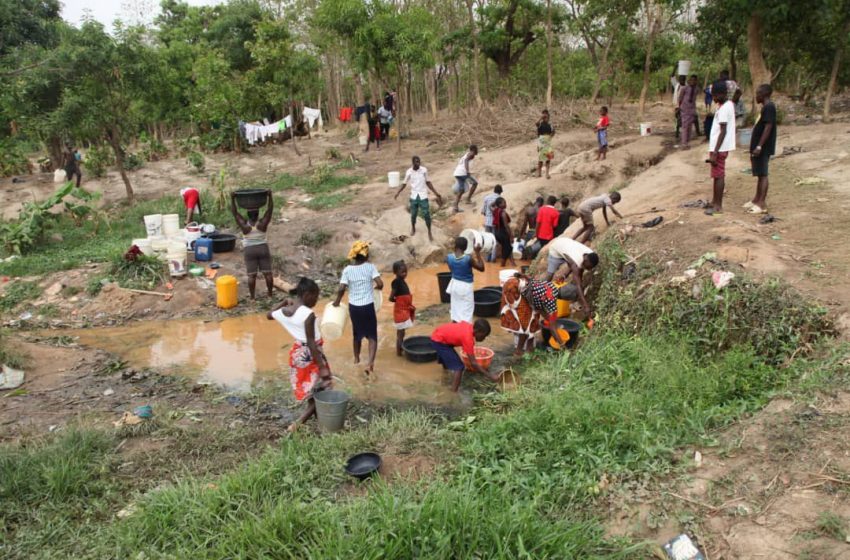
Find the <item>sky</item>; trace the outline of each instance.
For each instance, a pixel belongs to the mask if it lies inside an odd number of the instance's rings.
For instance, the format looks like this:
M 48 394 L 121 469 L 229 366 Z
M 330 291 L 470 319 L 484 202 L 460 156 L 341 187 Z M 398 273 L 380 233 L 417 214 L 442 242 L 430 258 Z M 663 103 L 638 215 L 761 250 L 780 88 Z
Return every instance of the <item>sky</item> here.
M 80 24 L 87 11 L 91 14 L 92 18 L 104 24 L 107 29 L 111 29 L 113 21 L 120 18 L 128 23 L 149 23 L 159 12 L 159 0 L 63 0 L 62 17 L 71 24 L 76 26 Z M 191 5 L 213 5 L 221 2 L 221 0 L 184 0 Z

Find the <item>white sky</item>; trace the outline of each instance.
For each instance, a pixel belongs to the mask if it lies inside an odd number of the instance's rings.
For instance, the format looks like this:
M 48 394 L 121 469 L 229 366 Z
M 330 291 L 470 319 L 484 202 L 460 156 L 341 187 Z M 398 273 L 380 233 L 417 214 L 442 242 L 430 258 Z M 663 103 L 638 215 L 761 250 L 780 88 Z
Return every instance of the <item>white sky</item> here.
M 104 24 L 107 30 L 111 30 L 114 19 L 120 19 L 128 23 L 150 23 L 160 11 L 160 0 L 63 0 L 62 15 L 63 19 L 76 26 L 80 24 L 84 16 L 88 11 L 92 18 Z M 189 5 L 211 5 L 219 3 L 223 0 L 186 0 Z

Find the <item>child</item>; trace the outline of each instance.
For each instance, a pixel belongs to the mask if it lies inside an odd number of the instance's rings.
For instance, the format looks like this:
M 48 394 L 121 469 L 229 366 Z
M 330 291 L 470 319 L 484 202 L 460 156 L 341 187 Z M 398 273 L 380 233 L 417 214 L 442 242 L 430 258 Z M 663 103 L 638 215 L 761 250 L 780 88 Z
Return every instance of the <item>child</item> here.
M 744 205 L 748 213 L 757 214 L 767 213 L 766 198 L 768 190 L 768 170 L 770 157 L 774 154 L 775 150 L 777 131 L 777 113 L 775 105 L 771 100 L 772 88 L 769 84 L 763 84 L 758 87 L 756 94 L 756 101 L 762 105 L 762 109 L 753 129 L 750 146 L 751 162 L 752 173 L 757 179 L 756 193 L 753 199 Z
M 451 280 L 446 291 L 450 296 L 450 315 L 453 322 L 467 322 L 471 324 L 474 308 L 473 268 L 484 273 L 485 267 L 481 254 L 481 246 L 474 247 L 473 255 L 465 254 L 468 247 L 468 240 L 464 237 L 456 237 L 454 252 L 447 256 L 447 263 L 452 275 Z
M 398 357 L 403 355 L 403 342 L 405 337 L 406 329 L 410 328 L 414 325 L 415 308 L 412 304 L 412 296 L 409 288 L 405 280 L 408 272 L 406 263 L 402 260 L 393 263 L 393 272 L 396 277 L 391 284 L 391 289 L 389 301 L 394 303 L 393 313 L 394 325 L 397 331 L 396 349 Z
M 709 148 L 710 177 L 713 181 L 713 198 L 711 206 L 704 213 L 710 216 L 722 213 L 723 194 L 725 189 L 725 165 L 729 152 L 735 150 L 736 146 L 735 138 L 736 130 L 734 103 L 727 98 L 727 82 L 718 79 L 712 86 L 713 99 L 719 107 L 714 117 L 710 133 Z
M 302 277 L 294 291 L 295 298 L 287 298 L 266 315 L 268 320 L 276 320 L 287 330 L 294 340 L 289 356 L 290 372 L 290 380 L 295 398 L 300 402 L 307 399 L 308 403 L 304 413 L 287 428 L 289 432 L 295 431 L 299 425 L 315 414 L 316 408 L 313 396 L 318 392 L 332 387 L 332 377 L 327 360 L 322 350 L 322 341 L 318 322 L 313 309 L 319 298 L 319 287 L 313 280 Z
M 459 203 L 467 189 L 467 183 L 471 183 L 467 200 L 467 204 L 472 204 L 471 199 L 477 187 L 478 183 L 471 175 L 471 164 L 478 152 L 477 145 L 470 145 L 467 152 L 460 158 L 454 172 L 454 176 L 456 183 L 453 188 L 453 192 L 457 195 L 454 207 L 454 213 L 463 212 L 459 207 Z
M 599 112 L 600 118 L 595 128 L 599 145 L 597 161 L 606 159 L 608 144 L 607 132 L 610 125 L 610 120 L 608 116 L 608 110 L 607 106 L 603 106 Z
M 474 324 L 468 322 L 450 323 L 439 326 L 432 332 L 431 343 L 438 356 L 438 360 L 444 368 L 453 374 L 452 391 L 457 392 L 460 385 L 465 367 L 454 348 L 460 346 L 469 359 L 471 370 L 479 372 L 493 381 L 498 381 L 500 374 L 492 374 L 477 362 L 474 350 L 475 342 L 482 342 L 490 333 L 491 329 L 488 321 L 484 319 L 477 319 Z
M 576 234 L 573 239 L 583 243 L 591 240 L 595 232 L 595 228 L 593 216 L 594 211 L 601 208 L 607 225 L 610 226 L 610 222 L 607 213 L 607 209 L 611 209 L 614 214 L 621 219 L 624 218 L 613 206 L 621 200 L 621 194 L 615 190 L 606 195 L 601 195 L 583 200 L 578 207 L 578 213 L 582 221 L 582 227 Z
M 501 249 L 502 267 L 506 266 L 509 259 L 512 267 L 517 267 L 516 263 L 513 257 L 512 243 L 513 243 L 512 231 L 510 226 L 511 220 L 510 216 L 507 211 L 507 205 L 504 198 L 499 197 L 493 205 L 493 232 L 497 242 Z

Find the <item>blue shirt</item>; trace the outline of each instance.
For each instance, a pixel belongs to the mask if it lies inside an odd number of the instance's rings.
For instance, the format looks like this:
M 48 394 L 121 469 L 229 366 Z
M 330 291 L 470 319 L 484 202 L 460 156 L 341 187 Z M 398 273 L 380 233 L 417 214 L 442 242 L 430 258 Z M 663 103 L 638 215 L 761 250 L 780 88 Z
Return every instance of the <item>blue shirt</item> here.
M 340 281 L 340 283 L 347 286 L 349 291 L 349 304 L 356 306 L 362 306 L 374 303 L 373 286 L 373 280 L 381 275 L 373 264 L 367 262 L 359 265 L 349 265 L 344 268 Z
M 448 255 L 447 259 L 447 263 L 452 274 L 452 279 L 464 282 L 471 283 L 473 282 L 473 276 L 472 259 L 471 255 L 465 255 L 459 258 L 457 258 L 453 253 Z

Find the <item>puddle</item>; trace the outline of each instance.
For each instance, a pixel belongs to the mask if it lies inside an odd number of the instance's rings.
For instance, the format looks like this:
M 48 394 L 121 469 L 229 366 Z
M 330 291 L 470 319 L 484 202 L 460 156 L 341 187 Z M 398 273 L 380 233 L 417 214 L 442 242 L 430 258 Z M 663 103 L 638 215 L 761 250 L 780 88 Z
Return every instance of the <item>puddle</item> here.
M 106 350 L 119 356 L 134 368 L 156 368 L 164 373 L 185 375 L 200 382 L 215 384 L 236 392 L 247 392 L 255 385 L 271 380 L 288 381 L 288 354 L 292 339 L 276 321 L 269 321 L 264 314 L 237 317 L 218 321 L 190 320 L 150 321 L 123 327 L 81 330 L 68 333 L 78 336 L 81 344 Z M 361 367 L 353 365 L 350 323 L 341 339 L 325 344 L 325 351 L 337 381 L 337 387 L 349 391 L 358 399 L 373 402 L 410 401 L 438 404 L 456 404 L 462 398 L 450 391 L 448 376 L 437 363 L 415 364 L 395 355 L 396 332 L 392 323 L 392 305 L 386 299 L 378 315 L 379 347 L 373 379 L 367 380 Z M 410 271 L 407 279 L 418 312 L 435 305 L 425 315 L 431 318 L 415 325 L 406 335 L 430 335 L 435 325 L 449 321 L 448 304 L 440 305 L 436 273 L 447 269 L 443 266 Z M 512 351 L 512 337 L 498 326 L 498 318 L 491 318 L 492 333 L 484 344 L 505 355 Z M 486 271 L 475 275 L 475 289 L 498 284 L 499 267 L 488 265 Z M 388 296 L 392 274 L 384 274 L 384 295 Z M 323 300 L 317 307 L 319 317 L 327 302 Z M 367 345 L 364 341 L 362 359 L 367 356 Z

